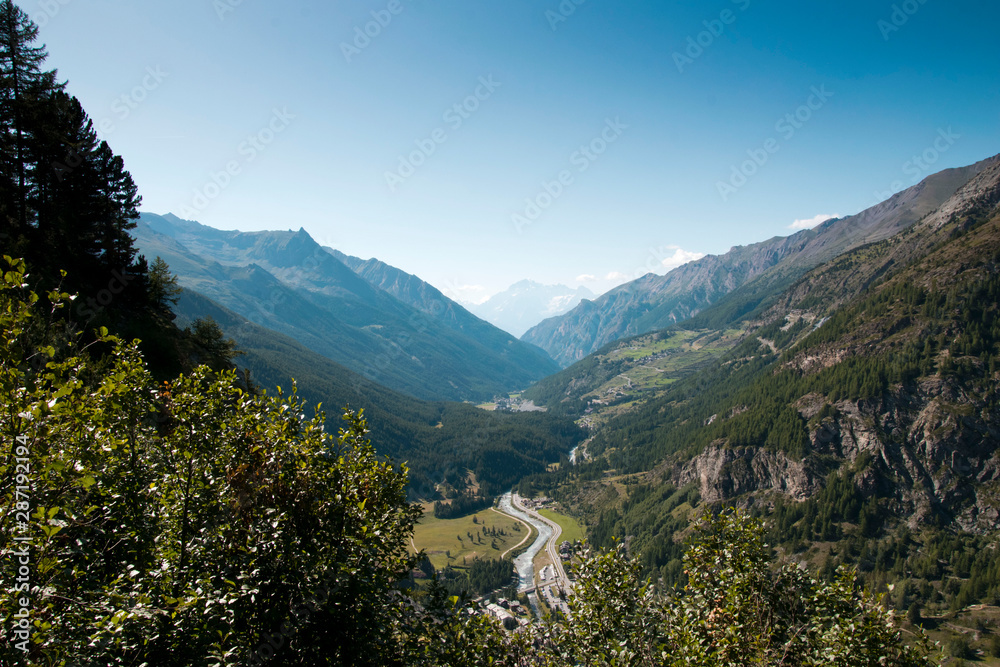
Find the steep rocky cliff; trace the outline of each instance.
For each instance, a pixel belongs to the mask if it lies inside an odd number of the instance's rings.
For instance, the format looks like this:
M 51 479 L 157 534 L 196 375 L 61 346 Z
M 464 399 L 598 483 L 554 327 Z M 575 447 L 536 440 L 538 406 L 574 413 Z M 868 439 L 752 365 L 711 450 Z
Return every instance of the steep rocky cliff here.
M 974 178 L 938 209 L 898 236 L 847 254 L 805 276 L 759 321 L 757 333 L 809 323 L 799 337 L 789 340 L 762 374 L 787 373 L 792 386 L 787 395 L 809 433 L 802 458 L 765 447 L 729 446 L 726 438 L 713 442 L 690 461 L 678 461 L 672 478 L 679 485 L 697 481 L 703 498 L 717 502 L 771 489 L 800 501 L 816 493 L 832 469 L 853 469 L 861 492 L 883 499 L 888 510 L 915 525 L 929 521 L 954 522 L 964 530 L 983 533 L 996 529 L 1000 483 L 1000 418 L 996 292 L 1000 277 L 1000 164 L 993 164 Z M 835 373 L 849 390 L 803 391 Z M 757 340 L 747 337 L 762 352 L 769 352 Z M 716 418 L 715 429 L 728 420 Z

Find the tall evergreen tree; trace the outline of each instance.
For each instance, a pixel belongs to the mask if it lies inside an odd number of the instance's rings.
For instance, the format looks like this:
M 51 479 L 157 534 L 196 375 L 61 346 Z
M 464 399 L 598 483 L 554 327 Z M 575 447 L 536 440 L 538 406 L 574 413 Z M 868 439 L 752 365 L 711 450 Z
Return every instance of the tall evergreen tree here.
M 31 185 L 30 205 L 35 213 L 37 224 L 31 235 L 33 251 L 29 257 L 44 274 L 53 275 L 60 269 L 66 269 L 74 283 L 94 269 L 100 255 L 99 239 L 96 230 L 99 181 L 91 165 L 92 157 L 98 148 L 96 134 L 80 103 L 74 98 L 62 92 L 52 95 L 47 113 L 37 129 L 32 146 Z
M 105 142 L 99 141 L 93 124 L 77 99 L 65 93 L 54 72 L 43 70 L 46 48 L 35 44 L 39 28 L 10 0 L 0 0 L 0 237 L 6 254 L 23 256 L 43 289 L 62 281 L 65 289 L 85 295 L 97 294 L 113 285 L 121 296 L 114 308 L 145 303 L 147 263 L 137 256 L 129 231 L 135 227 L 140 201 L 136 186 L 123 161 Z M 60 276 L 60 269 L 68 272 L 64 282 Z
M 38 36 L 38 28 L 25 13 L 10 0 L 1 0 L 0 5 L 0 132 L 2 136 L 3 170 L 1 206 L 8 210 L 0 211 L 4 231 L 16 240 L 23 236 L 31 218 L 28 208 L 26 154 L 30 135 L 27 126 L 32 115 L 37 112 L 39 104 L 56 90 L 62 89 L 63 85 L 56 83 L 56 71 L 43 71 L 42 66 L 47 56 L 44 45 L 34 46 Z
M 136 252 L 130 232 L 136 225 L 141 198 L 130 173 L 125 169 L 123 159 L 113 153 L 107 143 L 102 141 L 93 157 L 94 165 L 98 182 L 98 230 L 102 262 L 108 270 L 118 269 L 124 271 L 132 268 Z
M 165 311 L 169 311 L 171 305 L 176 304 L 182 291 L 177 276 L 171 272 L 167 263 L 161 257 L 157 256 L 150 266 L 148 271 L 149 285 L 149 298 L 151 304 Z

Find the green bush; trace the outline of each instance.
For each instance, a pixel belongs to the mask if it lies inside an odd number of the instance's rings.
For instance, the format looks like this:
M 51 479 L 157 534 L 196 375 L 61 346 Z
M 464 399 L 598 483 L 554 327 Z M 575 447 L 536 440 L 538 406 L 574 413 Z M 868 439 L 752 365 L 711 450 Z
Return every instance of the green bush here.
M 988 650 L 990 655 L 994 657 L 1000 658 L 1000 636 L 994 635 L 989 638 L 988 644 Z
M 0 643 L 0 664 L 87 664 L 230 665 L 272 657 L 276 664 L 385 664 L 392 661 L 399 621 L 396 583 L 416 565 L 405 546 L 420 510 L 406 502 L 406 472 L 375 456 L 362 415 L 349 412 L 338 436 L 325 433 L 322 413 L 309 418 L 297 396 L 255 396 L 240 390 L 234 373 L 215 374 L 203 367 L 168 384 L 155 384 L 135 346 L 104 336 L 109 358 L 96 362 L 72 346 L 35 348 L 39 321 L 38 298 L 24 288 L 23 264 L 8 259 L 0 288 L 0 435 L 29 473 L 16 477 L 13 457 L 0 459 L 0 496 L 5 507 L 24 506 L 20 530 L 0 532 L 0 548 L 5 554 L 23 547 L 14 537 L 31 537 L 26 590 L 15 593 L 6 585 L 0 593 L 0 622 L 9 629 L 22 596 L 30 598 L 30 640 Z M 48 299 L 59 307 L 68 297 L 52 293 Z
M 775 565 L 763 540 L 764 530 L 760 522 L 735 510 L 702 519 L 683 559 L 688 584 L 662 595 L 638 579 L 639 563 L 625 557 L 624 547 L 585 556 L 570 605 L 573 619 L 554 632 L 560 639 L 552 648 L 558 659 L 551 664 L 622 665 L 842 665 L 893 665 L 897 667 L 932 664 L 918 651 L 904 646 L 891 614 L 882 607 L 881 600 L 859 591 L 854 574 L 842 568 L 832 583 L 816 581 L 796 564 Z
M 960 659 L 970 659 L 974 657 L 973 651 L 967 638 L 963 636 L 958 636 L 948 640 L 945 647 L 945 651 L 948 656 Z

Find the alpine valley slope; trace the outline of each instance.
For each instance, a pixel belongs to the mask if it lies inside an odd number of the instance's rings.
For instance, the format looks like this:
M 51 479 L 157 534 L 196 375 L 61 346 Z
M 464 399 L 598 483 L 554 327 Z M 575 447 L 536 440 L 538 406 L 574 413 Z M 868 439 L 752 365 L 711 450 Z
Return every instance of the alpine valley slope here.
M 299 395 L 311 409 L 322 403 L 327 413 L 329 431 L 336 432 L 342 407 L 364 410 L 377 452 L 409 465 L 409 487 L 413 497 L 434 498 L 448 487 L 465 492 L 471 470 L 482 493 L 500 494 L 526 474 L 541 472 L 564 457 L 583 437 L 571 420 L 543 413 L 509 414 L 485 411 L 468 404 L 423 401 L 380 385 L 308 349 L 290 337 L 255 324 L 198 293 L 184 289 L 175 308 L 178 326 L 189 326 L 196 318 L 211 317 L 235 339 L 242 354 L 235 360 L 239 367 L 250 371 L 250 381 L 271 393 L 278 387 L 291 392 L 293 378 Z
M 661 329 L 694 316 L 727 294 L 752 282 L 756 282 L 757 303 L 782 291 L 808 270 L 850 249 L 887 238 L 910 226 L 941 205 L 972 177 L 997 161 L 996 157 L 967 167 L 946 170 L 930 176 L 916 185 L 857 215 L 825 222 L 816 228 L 746 246 L 736 246 L 724 255 L 706 257 L 682 266 L 663 275 L 650 274 L 614 289 L 592 301 L 585 301 L 567 314 L 545 320 L 525 333 L 522 340 L 541 347 L 565 368 L 616 340 Z
M 381 280 L 373 284 L 341 262 L 331 250 L 319 246 L 304 230 L 248 233 L 218 230 L 170 215 L 143 214 L 133 233 L 137 247 L 149 258 L 162 256 L 185 288 L 196 291 L 256 324 L 290 336 L 309 349 L 385 386 L 428 400 L 478 401 L 525 387 L 559 368 L 542 350 L 521 341 L 476 318 L 421 280 L 382 264 L 382 275 L 394 274 L 384 290 Z M 406 284 L 406 289 L 393 290 L 391 286 Z
M 941 611 L 1000 601 L 1000 556 L 996 548 L 1000 490 L 1000 161 L 994 160 L 936 209 L 893 236 L 852 249 L 804 274 L 765 308 L 733 320 L 712 311 L 733 312 L 723 300 L 705 311 L 700 326 L 715 319 L 744 332 L 742 341 L 719 360 L 606 421 L 587 444 L 589 462 L 523 480 L 521 492 L 551 494 L 596 525 L 588 534 L 596 545 L 610 544 L 612 536 L 622 537 L 650 572 L 670 583 L 681 578 L 681 536 L 695 507 L 737 504 L 767 515 L 773 543 L 830 576 L 839 563 L 858 567 L 869 586 L 897 582 L 889 602 L 902 610 L 915 602 Z

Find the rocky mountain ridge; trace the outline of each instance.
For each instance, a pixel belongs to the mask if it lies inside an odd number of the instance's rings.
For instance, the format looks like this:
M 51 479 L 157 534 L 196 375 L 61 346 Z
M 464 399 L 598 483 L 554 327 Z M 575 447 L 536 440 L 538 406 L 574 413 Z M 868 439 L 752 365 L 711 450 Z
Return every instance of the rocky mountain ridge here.
M 827 221 L 816 228 L 746 246 L 735 247 L 724 255 L 704 257 L 663 275 L 650 274 L 619 287 L 592 301 L 582 303 L 567 314 L 544 321 L 527 332 L 521 339 L 543 348 L 564 368 L 616 340 L 664 328 L 698 314 L 731 292 L 755 282 L 763 284 L 764 295 L 779 294 L 805 272 L 851 249 L 889 238 L 938 208 L 975 175 L 995 162 L 995 157 L 970 166 L 942 171 L 856 215 Z
M 399 298 L 379 284 L 372 284 L 318 244 L 303 230 L 247 233 L 217 230 L 172 216 L 143 215 L 134 233 L 137 247 L 150 258 L 161 256 L 178 276 L 182 286 L 202 294 L 254 323 L 290 336 L 308 348 L 364 376 L 398 391 L 429 400 L 486 400 L 497 394 L 525 387 L 557 369 L 545 353 L 480 320 L 415 277 L 385 266 L 382 273 L 394 273 L 412 289 Z M 421 302 L 408 297 L 421 288 L 426 298 Z
M 944 312 L 939 319 L 924 306 L 928 299 L 948 300 L 941 294 L 975 293 L 982 288 L 992 296 L 1000 271 L 1000 164 L 994 164 L 973 178 L 950 199 L 911 228 L 872 247 L 851 252 L 810 273 L 775 306 L 747 339 L 779 323 L 786 331 L 801 323 L 824 322 L 803 327 L 801 338 L 785 344 L 774 364 L 805 379 L 856 361 L 882 358 L 890 366 L 926 347 L 929 336 L 942 338 L 941 349 L 923 356 L 922 362 L 935 365 L 909 370 L 911 377 L 885 378 L 883 386 L 871 396 L 848 395 L 838 400 L 828 393 L 812 392 L 793 398 L 793 405 L 808 427 L 808 454 L 803 458 L 758 447 L 731 447 L 726 440 L 712 442 L 703 452 L 673 470 L 672 478 L 679 486 L 697 481 L 703 498 L 715 502 L 763 491 L 776 491 L 802 501 L 822 487 L 833 459 L 851 468 L 862 456 L 871 459 L 857 477 L 863 493 L 885 497 L 897 516 L 907 516 L 913 525 L 946 516 L 968 532 L 986 533 L 995 529 L 998 516 L 995 494 L 1000 493 L 1000 426 L 996 384 L 1000 376 L 982 357 L 995 361 L 1000 351 L 980 339 L 981 352 L 959 355 L 955 341 L 968 334 L 965 323 L 997 321 L 997 301 L 953 303 L 957 313 Z M 954 373 L 946 369 L 956 359 L 965 359 L 973 372 Z M 854 382 L 874 369 L 857 364 Z M 824 326 L 835 327 L 836 334 L 823 341 Z M 825 405 L 831 414 L 816 419 Z M 921 301 L 920 310 L 905 299 Z M 768 352 L 758 340 L 758 352 Z M 894 290 L 907 296 L 890 297 Z

